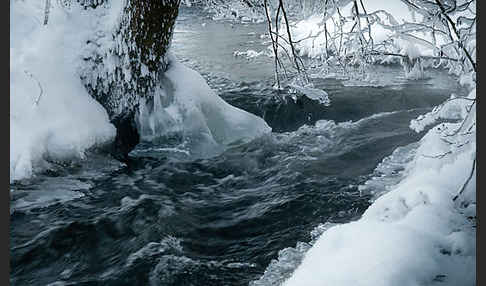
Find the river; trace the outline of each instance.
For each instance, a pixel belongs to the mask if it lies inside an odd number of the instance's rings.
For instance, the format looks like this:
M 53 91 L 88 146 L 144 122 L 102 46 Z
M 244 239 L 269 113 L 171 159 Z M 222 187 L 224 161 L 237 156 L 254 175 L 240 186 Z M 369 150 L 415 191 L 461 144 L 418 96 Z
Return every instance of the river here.
M 311 240 L 311 232 L 324 223 L 342 223 L 357 219 L 370 204 L 371 194 L 358 191 L 358 187 L 374 175 L 374 168 L 398 147 L 409 145 L 422 137 L 408 128 L 410 120 L 428 111 L 448 97 L 451 92 L 462 93 L 455 81 L 443 71 L 429 71 L 427 80 L 407 80 L 399 67 L 379 67 L 375 71 L 388 81 L 385 86 L 351 86 L 337 78 L 313 78 L 314 87 L 325 90 L 332 101 L 329 107 L 301 96 L 298 100 L 283 100 L 273 88 L 273 61 L 264 55 L 248 59 L 244 56 L 234 57 L 234 51 L 263 51 L 269 45 L 259 36 L 265 33 L 265 23 L 233 23 L 229 21 L 214 21 L 197 8 L 183 8 L 178 19 L 171 49 L 179 61 L 200 72 L 214 90 L 229 103 L 262 117 L 273 129 L 272 133 L 245 144 L 234 145 L 215 157 L 188 158 L 169 141 L 142 142 L 132 153 L 133 164 L 126 166 L 100 153 L 91 154 L 86 161 L 65 166 L 11 186 L 10 219 L 11 285 L 246 285 L 250 284 L 273 285 L 278 279 L 257 282 L 280 251 Z M 287 270 L 274 275 L 289 275 L 300 260 L 288 255 Z

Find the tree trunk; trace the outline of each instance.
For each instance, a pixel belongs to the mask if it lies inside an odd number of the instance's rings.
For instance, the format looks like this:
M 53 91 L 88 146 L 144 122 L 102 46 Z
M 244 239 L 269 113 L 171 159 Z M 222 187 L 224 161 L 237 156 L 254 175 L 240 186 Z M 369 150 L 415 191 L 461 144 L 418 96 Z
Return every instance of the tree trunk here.
M 134 125 L 134 116 L 141 98 L 151 103 L 158 81 L 159 75 L 165 72 L 168 66 L 168 61 L 166 56 L 172 36 L 180 0 L 126 0 L 118 25 L 108 37 L 113 41 L 113 45 L 105 50 L 98 50 L 92 56 L 85 59 L 88 67 L 82 74 L 81 78 L 88 91 L 108 112 L 110 119 L 117 129 L 117 137 L 115 141 L 113 154 L 120 159 L 126 159 L 128 153 L 139 141 L 139 135 Z M 98 8 L 103 1 L 98 0 L 77 0 L 80 4 L 87 8 Z M 101 46 L 93 41 L 91 44 Z

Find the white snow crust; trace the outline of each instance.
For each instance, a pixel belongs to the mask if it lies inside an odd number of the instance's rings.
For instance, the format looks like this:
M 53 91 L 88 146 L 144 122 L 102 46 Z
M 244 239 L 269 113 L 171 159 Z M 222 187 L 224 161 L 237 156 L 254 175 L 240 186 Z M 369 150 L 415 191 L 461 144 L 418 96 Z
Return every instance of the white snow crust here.
M 50 10 L 48 24 L 43 26 L 45 1 L 11 1 L 10 10 L 10 166 L 10 181 L 28 178 L 37 170 L 42 170 L 49 166 L 48 161 L 60 161 L 84 158 L 86 149 L 106 143 L 113 139 L 116 129 L 109 122 L 108 115 L 101 105 L 91 98 L 82 85 L 75 71 L 78 60 L 78 55 L 89 27 L 90 17 L 80 10 L 69 13 L 59 7 L 55 1 Z

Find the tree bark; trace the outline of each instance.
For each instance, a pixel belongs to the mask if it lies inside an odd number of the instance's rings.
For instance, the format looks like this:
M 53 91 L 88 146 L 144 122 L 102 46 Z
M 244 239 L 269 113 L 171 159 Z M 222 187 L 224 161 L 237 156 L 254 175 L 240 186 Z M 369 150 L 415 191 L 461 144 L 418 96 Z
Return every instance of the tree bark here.
M 127 158 L 128 153 L 139 141 L 139 135 L 134 125 L 135 115 L 139 102 L 143 99 L 147 102 L 152 102 L 157 85 L 159 76 L 167 70 L 169 64 L 166 56 L 169 48 L 178 11 L 180 0 L 126 0 L 118 25 L 109 36 L 113 42 L 113 46 L 106 50 L 98 51 L 91 56 L 85 59 L 88 67 L 82 74 L 81 78 L 90 95 L 98 101 L 108 112 L 110 119 L 117 129 L 117 135 L 115 141 L 113 154 L 120 159 Z M 97 0 L 77 0 L 83 7 L 97 9 L 103 1 Z

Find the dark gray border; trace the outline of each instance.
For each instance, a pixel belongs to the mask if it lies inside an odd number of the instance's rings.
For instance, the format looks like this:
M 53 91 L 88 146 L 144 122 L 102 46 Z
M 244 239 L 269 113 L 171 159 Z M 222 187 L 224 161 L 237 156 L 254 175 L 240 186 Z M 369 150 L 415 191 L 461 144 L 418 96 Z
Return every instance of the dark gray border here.
M 10 235 L 9 221 L 10 215 L 10 186 L 9 182 L 10 174 L 9 162 L 10 150 L 10 70 L 10 1 L 1 1 L 3 6 L 2 10 L 1 25 L 3 43 L 1 52 L 3 64 L 1 79 L 4 89 L 1 96 L 2 101 L 1 106 L 2 110 L 0 112 L 5 119 L 2 122 L 4 131 L 2 131 L 3 136 L 1 149 L 2 151 L 2 155 L 6 157 L 2 169 L 6 170 L 1 172 L 4 177 L 5 181 L 8 186 L 7 190 L 1 191 L 3 198 L 1 201 L 2 217 L 1 221 L 3 233 L 1 237 L 1 268 L 1 276 L 0 285 L 10 285 L 10 266 L 10 243 L 9 245 Z
M 481 249 L 480 244 L 480 223 L 481 205 L 481 201 L 485 201 L 480 197 L 484 196 L 484 192 L 482 192 L 480 186 L 484 185 L 480 181 L 481 179 L 478 174 L 481 167 L 480 159 L 481 149 L 477 147 L 481 145 L 482 138 L 481 137 L 480 127 L 481 109 L 480 100 L 481 96 L 480 79 L 481 70 L 480 57 L 480 51 L 479 46 L 481 46 L 480 36 L 482 28 L 480 24 L 479 17 L 480 7 L 481 0 L 476 0 L 477 29 L 476 34 L 477 51 L 476 56 L 476 63 L 478 67 L 476 77 L 477 81 L 476 88 L 477 86 L 476 94 L 477 102 L 476 125 L 477 123 L 476 152 L 477 163 L 476 176 L 476 200 L 477 204 L 476 215 L 476 223 L 477 227 L 476 231 L 476 285 L 480 285 L 481 277 L 481 269 L 485 269 L 479 266 L 485 263 L 481 263 L 482 258 L 480 252 Z

